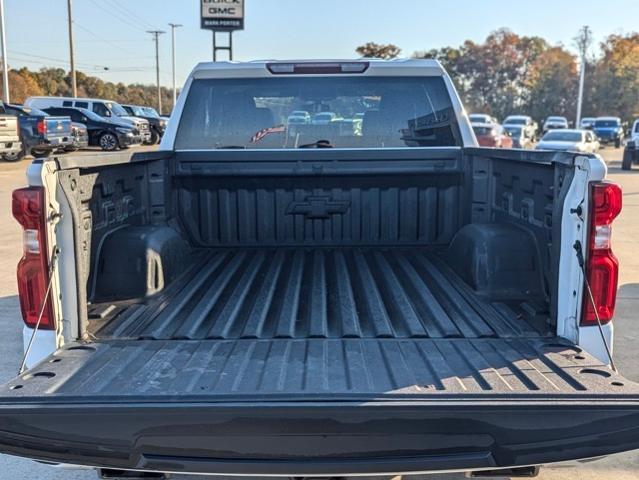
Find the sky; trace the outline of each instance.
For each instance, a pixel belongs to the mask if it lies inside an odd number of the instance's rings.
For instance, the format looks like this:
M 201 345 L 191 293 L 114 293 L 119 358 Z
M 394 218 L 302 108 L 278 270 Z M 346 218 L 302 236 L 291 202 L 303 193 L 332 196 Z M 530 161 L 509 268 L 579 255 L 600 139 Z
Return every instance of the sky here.
M 457 46 L 467 39 L 480 42 L 493 30 L 506 27 L 522 35 L 539 35 L 553 44 L 562 44 L 573 50 L 573 39 L 580 27 L 590 25 L 597 43 L 612 33 L 628 33 L 639 30 L 639 0 L 540 0 L 508 2 L 501 0 L 246 0 L 245 30 L 234 33 L 234 55 L 236 60 L 314 58 L 356 58 L 355 47 L 369 41 L 397 44 L 405 57 L 417 51 L 446 46 Z M 211 32 L 200 29 L 200 0 L 73 0 L 73 11 L 77 69 L 108 81 L 155 84 L 155 52 L 152 37 L 145 31 L 159 29 L 168 31 L 160 39 L 161 84 L 171 86 L 171 43 L 169 22 L 183 24 L 177 31 L 177 82 L 181 85 L 195 64 L 212 59 Z M 4 0 L 9 64 L 12 68 L 26 66 L 34 70 L 49 65 L 68 69 L 69 53 L 66 0 Z

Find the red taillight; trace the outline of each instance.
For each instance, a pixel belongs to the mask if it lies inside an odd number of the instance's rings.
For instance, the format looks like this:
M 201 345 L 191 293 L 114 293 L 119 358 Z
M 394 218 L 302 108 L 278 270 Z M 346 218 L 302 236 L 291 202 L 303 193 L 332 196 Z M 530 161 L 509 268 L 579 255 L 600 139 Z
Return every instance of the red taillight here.
M 616 300 L 618 280 L 618 261 L 612 251 L 611 245 L 612 223 L 622 210 L 622 192 L 620 187 L 614 183 L 602 182 L 592 183 L 590 189 L 590 217 L 591 221 L 588 246 L 588 255 L 586 263 L 587 279 L 591 289 L 594 300 L 594 305 L 587 291 L 585 292 L 581 325 L 586 326 L 598 324 L 595 309 L 602 323 L 607 323 L 611 321 L 614 314 Z
M 33 328 L 37 323 L 41 311 L 43 312 L 39 328 L 53 330 L 55 326 L 51 299 L 47 294 L 49 275 L 45 222 L 45 203 L 44 189 L 40 187 L 29 187 L 13 191 L 12 211 L 13 215 L 23 228 L 24 249 L 22 257 L 17 268 L 18 289 L 23 319 L 26 325 Z
M 42 135 L 46 135 L 47 131 L 47 127 L 46 122 L 44 119 L 42 119 L 37 122 L 37 130 L 38 134 Z

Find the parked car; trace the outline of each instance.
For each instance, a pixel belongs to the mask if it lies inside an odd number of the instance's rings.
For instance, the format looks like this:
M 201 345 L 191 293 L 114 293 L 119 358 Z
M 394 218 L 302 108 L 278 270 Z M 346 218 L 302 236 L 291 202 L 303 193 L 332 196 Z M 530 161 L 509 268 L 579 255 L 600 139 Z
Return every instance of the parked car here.
M 313 115 L 311 123 L 315 125 L 328 125 L 334 122 L 341 120 L 341 118 L 336 114 L 332 112 L 321 112 Z
M 309 112 L 305 111 L 298 110 L 292 112 L 288 117 L 287 123 L 290 125 L 305 125 L 311 123 L 311 116 Z
M 154 145 L 159 143 L 166 130 L 167 121 L 161 118 L 154 109 L 151 109 L 133 105 L 122 105 L 129 115 L 147 120 L 149 123 L 151 130 L 151 138 L 145 143 L 149 145 Z
M 581 119 L 580 124 L 580 129 L 592 129 L 596 120 L 596 118 L 592 117 L 585 117 Z
M 549 116 L 545 121 L 543 125 L 542 130 L 545 135 L 549 130 L 560 129 L 569 129 L 569 123 L 566 117 L 556 116 Z
M 0 157 L 6 161 L 18 161 L 23 155 L 23 151 L 21 142 L 18 122 L 17 118 L 13 115 L 0 114 Z
M 72 139 L 72 143 L 68 146 L 64 147 L 64 151 L 68 152 L 72 152 L 89 147 L 89 141 L 88 130 L 85 124 L 72 121 L 71 127 Z
M 544 150 L 567 151 L 595 153 L 599 150 L 599 144 L 593 132 L 589 130 L 562 129 L 558 130 L 552 130 L 545 134 L 536 146 L 536 150 Z
M 119 148 L 127 148 L 131 146 L 139 145 L 142 141 L 139 131 L 128 123 L 122 122 L 116 118 L 112 120 L 103 118 L 89 110 L 81 108 L 61 107 L 55 107 L 44 110 L 53 115 L 64 115 L 70 117 L 74 122 L 78 122 L 84 124 L 88 132 L 88 141 L 90 146 L 98 146 L 105 151 L 113 151 Z
M 486 114 L 481 114 L 475 113 L 469 115 L 469 119 L 472 125 L 473 124 L 497 124 L 499 123 L 496 118 Z
M 15 115 L 18 120 L 23 151 L 23 154 L 31 155 L 37 158 L 45 157 L 58 150 L 64 150 L 73 145 L 73 139 L 71 125 L 71 119 L 67 117 L 53 117 L 41 110 L 21 105 L 7 104 L 1 103 L 0 108 L 0 113 Z
M 602 144 L 614 144 L 615 148 L 620 148 L 624 139 L 625 135 L 622 120 L 618 117 L 598 117 L 594 123 L 593 130 Z
M 529 149 L 533 148 L 534 144 L 533 140 L 527 136 L 527 131 L 524 126 L 516 125 L 506 125 L 502 127 L 509 133 L 511 138 L 513 142 L 513 148 L 522 149 Z
M 102 469 L 103 477 L 133 477 L 163 473 L 307 477 L 323 477 L 464 471 L 473 476 L 534 477 L 539 466 L 639 449 L 639 386 L 610 367 L 618 267 L 609 235 L 622 206 L 621 188 L 606 180 L 606 166 L 599 156 L 586 153 L 479 149 L 451 78 L 435 60 L 363 61 L 264 62 L 199 64 L 188 79 L 161 151 L 122 156 L 63 157 L 31 164 L 28 187 L 13 192 L 13 214 L 25 231 L 25 248 L 17 273 L 28 369 L 0 387 L 0 451 L 45 462 Z M 275 110 L 304 101 L 327 106 L 343 118 L 367 104 L 362 135 L 342 135 L 338 128 L 304 132 L 298 149 L 283 129 L 255 138 L 274 126 Z
M 116 102 L 102 99 L 84 98 L 56 97 L 30 97 L 26 99 L 25 104 L 32 107 L 43 109 L 55 107 L 71 107 L 82 108 L 90 110 L 94 113 L 108 120 L 115 120 L 121 123 L 125 123 L 135 128 L 139 132 L 143 142 L 151 142 L 152 135 L 149 122 L 144 119 L 130 116 L 126 110 L 121 105 Z
M 479 145 L 483 147 L 504 148 L 513 148 L 513 141 L 508 131 L 503 128 L 502 126 L 490 123 L 491 124 L 480 124 L 476 123 L 471 125 L 477 138 Z
M 506 118 L 503 123 L 504 127 L 515 125 L 516 126 L 522 126 L 525 130 L 527 138 L 529 138 L 533 141 L 535 141 L 537 137 L 538 127 L 537 123 L 529 116 L 523 115 L 511 115 Z

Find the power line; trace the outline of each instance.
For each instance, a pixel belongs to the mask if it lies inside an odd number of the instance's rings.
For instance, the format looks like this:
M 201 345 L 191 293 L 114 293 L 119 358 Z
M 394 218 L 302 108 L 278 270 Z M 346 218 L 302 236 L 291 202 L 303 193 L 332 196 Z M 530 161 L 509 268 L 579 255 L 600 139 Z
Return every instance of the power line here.
M 76 27 L 85 32 L 91 35 L 102 43 L 105 43 L 115 48 L 125 52 L 127 53 L 131 53 L 132 52 L 128 50 L 118 45 L 117 45 L 111 41 L 103 38 L 97 35 L 92 31 L 88 29 L 77 23 L 77 21 L 72 22 Z
M 143 24 L 150 29 L 155 28 L 142 17 L 128 8 L 123 5 L 117 0 L 105 0 L 121 12 L 128 16 L 133 17 L 134 20 L 138 21 Z
M 50 57 L 25 53 L 12 50 L 10 55 L 23 63 L 28 63 L 36 65 L 41 65 L 54 64 L 57 66 L 67 67 L 68 63 L 66 60 Z M 102 72 L 146 72 L 154 70 L 154 67 L 150 65 L 146 66 L 109 66 L 92 64 L 81 62 L 76 62 L 77 65 L 84 70 L 91 69 Z
M 101 4 L 94 0 L 90 0 L 94 5 L 102 10 L 114 18 L 125 24 L 130 27 L 135 28 L 133 29 L 144 31 L 144 29 L 139 26 L 131 21 L 125 16 L 120 13 L 116 13 L 116 11 L 112 9 L 106 8 Z
M 52 57 L 45 56 L 34 54 L 13 50 L 11 50 L 12 55 L 16 55 L 26 57 L 30 57 L 35 59 L 39 59 L 48 61 L 52 61 L 60 63 L 68 64 L 67 60 L 60 59 Z M 109 68 L 103 65 L 92 64 L 81 62 L 77 62 L 79 66 L 88 67 L 105 68 Z

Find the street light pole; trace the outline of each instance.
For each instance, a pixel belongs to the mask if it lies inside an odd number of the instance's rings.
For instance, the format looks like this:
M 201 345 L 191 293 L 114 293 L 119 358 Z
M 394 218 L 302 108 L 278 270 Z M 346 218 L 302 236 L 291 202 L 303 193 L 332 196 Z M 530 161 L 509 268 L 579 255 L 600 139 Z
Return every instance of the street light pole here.
M 583 26 L 575 40 L 580 53 L 580 74 L 578 94 L 577 109 L 575 128 L 579 128 L 582 116 L 585 75 L 587 63 L 587 53 L 592 41 L 592 32 L 589 26 Z
M 10 104 L 9 82 L 6 41 L 5 17 L 4 4 L 4 0 L 0 0 L 0 39 L 2 54 L 2 65 L 3 87 L 3 101 Z
M 72 85 L 72 95 L 74 98 L 78 96 L 77 93 L 77 81 L 75 65 L 74 52 L 74 42 L 73 29 L 72 4 L 72 0 L 67 0 L 68 12 L 68 34 L 69 38 L 70 58 L 71 79 Z
M 177 100 L 176 72 L 176 39 L 175 30 L 183 26 L 180 24 L 168 23 L 172 30 L 172 70 L 173 92 L 173 106 L 174 108 Z
M 153 34 L 155 43 L 156 51 L 156 78 L 157 84 L 158 106 L 158 112 L 162 115 L 162 104 L 161 91 L 160 78 L 159 55 L 159 35 L 166 33 L 166 32 L 159 30 L 147 31 L 147 33 Z

